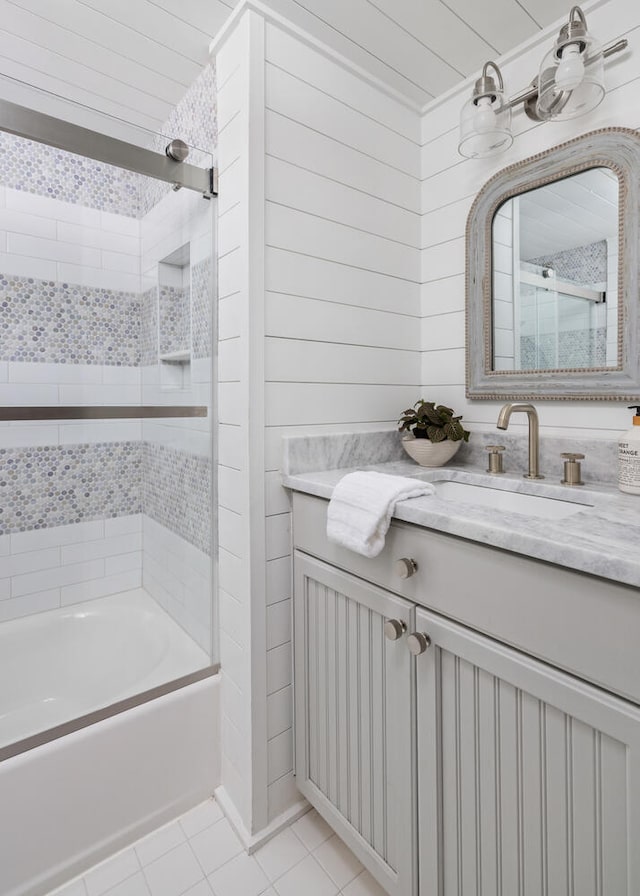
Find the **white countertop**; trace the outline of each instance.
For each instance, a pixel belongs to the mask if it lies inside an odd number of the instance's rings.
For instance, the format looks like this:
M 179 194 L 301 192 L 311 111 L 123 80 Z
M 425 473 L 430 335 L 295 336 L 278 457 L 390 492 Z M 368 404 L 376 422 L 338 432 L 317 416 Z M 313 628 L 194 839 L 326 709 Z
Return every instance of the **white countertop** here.
M 403 501 L 396 506 L 395 518 L 414 524 L 496 547 L 640 588 L 640 496 L 628 495 L 609 485 L 566 487 L 551 479 L 530 481 L 515 473 L 492 476 L 476 470 L 449 465 L 436 469 L 421 468 L 411 461 L 399 461 L 369 466 L 283 475 L 283 485 L 294 490 L 329 499 L 337 482 L 347 473 L 363 469 L 404 476 L 417 476 L 422 479 L 441 478 L 538 495 L 585 504 L 584 508 L 564 519 L 554 520 L 477 506 L 471 503 L 441 499 L 433 495 Z

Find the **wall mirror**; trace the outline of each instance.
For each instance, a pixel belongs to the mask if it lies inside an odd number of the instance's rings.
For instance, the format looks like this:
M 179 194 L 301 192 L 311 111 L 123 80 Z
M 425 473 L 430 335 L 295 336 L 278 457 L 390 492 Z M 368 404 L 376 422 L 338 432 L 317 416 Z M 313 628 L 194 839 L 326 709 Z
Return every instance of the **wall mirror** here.
M 588 134 L 502 170 L 485 185 L 476 198 L 468 218 L 466 236 L 467 397 L 471 398 L 594 399 L 637 400 L 640 395 L 638 248 L 640 197 L 640 135 L 633 130 L 612 128 Z

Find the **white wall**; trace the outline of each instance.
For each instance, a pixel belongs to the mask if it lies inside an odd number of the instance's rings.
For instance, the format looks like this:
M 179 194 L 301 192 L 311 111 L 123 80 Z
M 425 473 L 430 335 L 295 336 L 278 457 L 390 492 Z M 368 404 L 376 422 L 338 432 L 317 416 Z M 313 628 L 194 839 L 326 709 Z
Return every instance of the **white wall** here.
M 223 671 L 223 783 L 250 835 L 278 817 L 296 798 L 292 767 L 291 696 L 291 570 L 288 497 L 278 483 L 283 434 L 393 427 L 401 410 L 418 398 L 420 377 L 419 116 L 312 44 L 252 11 L 245 11 L 217 45 L 220 189 L 219 211 L 220 599 L 221 660 Z
M 291 771 L 290 523 L 288 497 L 279 484 L 282 435 L 395 427 L 399 411 L 422 395 L 452 404 L 474 429 L 493 429 L 499 406 L 488 402 L 467 403 L 464 394 L 464 229 L 468 210 L 480 186 L 501 167 L 584 131 L 606 124 L 634 125 L 629 115 L 638 63 L 633 57 L 609 61 L 609 94 L 601 109 L 577 125 L 533 125 L 516 114 L 516 142 L 509 154 L 492 163 L 462 161 L 456 151 L 459 108 L 467 93 L 459 91 L 420 116 L 277 17 L 245 8 L 237 14 L 214 45 L 218 76 L 220 198 L 218 204 L 219 256 L 219 404 L 220 648 L 224 682 L 222 698 L 222 797 L 231 803 L 248 839 L 274 821 L 297 798 Z M 547 432 L 605 435 L 624 426 L 624 414 L 605 403 L 544 405 L 540 413 Z M 504 71 L 515 92 L 530 80 L 550 36 L 531 49 L 513 53 Z M 592 14 L 588 22 L 604 41 L 614 37 L 610 7 Z M 632 28 L 634 19 L 629 0 L 616 0 L 619 30 Z
M 640 35 L 640 13 L 634 0 L 611 0 L 588 13 L 589 30 L 603 43 L 627 35 L 631 49 L 605 62 L 607 96 L 595 111 L 574 121 L 536 124 L 527 118 L 521 108 L 514 114 L 514 144 L 508 152 L 489 160 L 463 160 L 457 153 L 459 111 L 473 88 L 470 82 L 438 103 L 427 107 L 422 118 L 422 344 L 423 352 L 422 375 L 423 391 L 426 396 L 448 404 L 464 415 L 465 424 L 474 430 L 493 431 L 500 403 L 465 399 L 464 233 L 467 215 L 478 191 L 493 174 L 507 166 L 590 130 L 610 126 L 639 127 L 640 119 L 637 98 L 640 58 L 637 48 Z M 548 435 L 606 438 L 628 426 L 628 412 L 622 403 L 600 402 L 538 402 L 541 430 Z M 554 27 L 535 40 L 496 60 L 502 69 L 509 94 L 514 94 L 530 83 L 545 52 L 553 41 L 558 30 Z M 515 428 L 525 425 L 514 419 Z

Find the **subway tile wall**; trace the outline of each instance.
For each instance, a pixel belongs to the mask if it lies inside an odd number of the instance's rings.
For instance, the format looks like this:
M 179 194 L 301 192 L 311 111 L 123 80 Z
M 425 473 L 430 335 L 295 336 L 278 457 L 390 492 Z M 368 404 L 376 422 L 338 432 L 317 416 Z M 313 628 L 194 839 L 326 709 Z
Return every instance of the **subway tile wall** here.
M 173 192 L 162 184 L 7 135 L 0 138 L 0 405 L 118 404 L 211 404 L 211 204 L 189 191 Z M 141 586 L 146 563 L 145 586 L 202 647 L 211 651 L 211 599 L 211 421 L 167 420 L 145 429 L 141 420 L 22 423 L 0 423 L 0 621 Z M 199 352 L 184 389 L 170 389 L 160 382 L 157 261 L 184 243 L 190 243 L 195 296 L 192 311 Z M 216 128 L 212 69 L 205 70 L 173 115 L 165 132 L 211 150 Z M 186 314 L 174 315 L 183 332 L 191 327 Z M 192 153 L 193 164 L 212 164 L 203 154 Z
M 139 587 L 142 583 L 142 515 L 138 513 L 111 519 L 102 519 L 0 536 L 0 622 Z

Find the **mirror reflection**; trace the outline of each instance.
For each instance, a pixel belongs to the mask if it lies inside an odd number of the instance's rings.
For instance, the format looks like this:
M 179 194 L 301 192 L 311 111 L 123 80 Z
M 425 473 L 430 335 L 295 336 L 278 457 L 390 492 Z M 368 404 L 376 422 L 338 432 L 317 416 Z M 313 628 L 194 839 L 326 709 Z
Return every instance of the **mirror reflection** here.
M 595 167 L 510 198 L 497 209 L 492 221 L 492 371 L 536 371 L 570 369 L 616 368 L 620 366 L 618 330 L 618 256 L 619 188 L 617 175 L 607 167 Z

